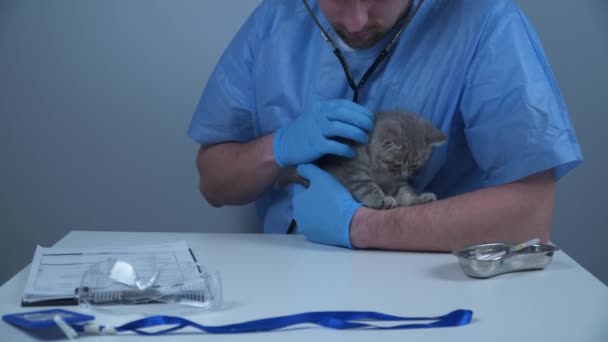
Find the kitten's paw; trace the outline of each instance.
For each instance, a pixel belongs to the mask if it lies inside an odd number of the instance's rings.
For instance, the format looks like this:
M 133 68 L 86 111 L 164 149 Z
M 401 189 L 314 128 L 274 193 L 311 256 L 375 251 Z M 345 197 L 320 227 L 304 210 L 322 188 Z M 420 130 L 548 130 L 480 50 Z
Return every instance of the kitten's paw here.
M 407 191 L 400 191 L 397 197 L 398 206 L 409 206 L 413 204 L 415 204 L 416 199 L 415 194 L 412 194 Z
M 381 209 L 391 209 L 396 207 L 399 205 L 397 199 L 396 199 L 392 196 L 385 196 L 383 199 L 383 203 Z
M 391 196 L 386 196 L 382 197 L 378 196 L 366 196 L 365 198 L 361 199 L 361 203 L 365 205 L 366 207 L 374 209 L 389 209 L 394 208 L 399 206 L 398 200 Z
M 432 202 L 437 200 L 435 199 L 437 199 L 435 194 L 430 192 L 426 192 L 419 195 L 415 202 L 415 204 L 422 204 Z
M 369 208 L 376 209 L 382 209 L 384 204 L 382 197 L 378 196 L 367 196 L 359 200 L 364 205 Z

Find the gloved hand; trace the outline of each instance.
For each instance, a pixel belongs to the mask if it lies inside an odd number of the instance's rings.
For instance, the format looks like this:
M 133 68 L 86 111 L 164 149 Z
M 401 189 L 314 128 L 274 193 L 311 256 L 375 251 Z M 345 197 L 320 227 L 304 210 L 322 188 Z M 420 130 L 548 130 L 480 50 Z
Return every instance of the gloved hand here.
M 279 166 L 283 167 L 313 162 L 326 154 L 333 154 L 351 158 L 355 156 L 354 150 L 350 146 L 332 139 L 338 137 L 349 139 L 361 143 L 368 143 L 368 132 L 372 129 L 374 121 L 373 115 L 370 111 L 359 105 L 347 100 L 329 100 L 317 102 L 308 108 L 293 122 L 277 131 L 273 139 L 273 151 L 275 160 Z
M 353 215 L 363 205 L 356 201 L 344 186 L 330 174 L 312 164 L 304 164 L 297 168 L 298 173 L 303 177 L 309 180 L 310 184 L 308 188 L 298 184 L 294 185 L 293 208 L 293 216 L 298 226 L 298 231 L 307 237 L 310 241 L 323 244 L 336 245 L 352 248 L 350 240 L 350 225 Z

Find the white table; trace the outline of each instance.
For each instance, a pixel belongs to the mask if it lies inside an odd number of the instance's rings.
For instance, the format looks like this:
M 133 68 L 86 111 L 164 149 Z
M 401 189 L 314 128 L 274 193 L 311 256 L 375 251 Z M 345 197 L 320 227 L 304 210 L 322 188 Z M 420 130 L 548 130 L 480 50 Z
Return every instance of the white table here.
M 225 308 L 221 311 L 186 317 L 202 324 L 216 325 L 307 311 L 338 310 L 378 311 L 403 316 L 438 316 L 460 308 L 474 310 L 474 320 L 469 326 L 450 328 L 386 331 L 336 331 L 317 327 L 278 332 L 218 336 L 185 335 L 158 337 L 153 340 L 198 341 L 209 338 L 225 341 L 313 341 L 317 340 L 378 341 L 567 341 L 608 342 L 608 288 L 562 251 L 556 253 L 551 264 L 545 270 L 506 274 L 483 280 L 468 278 L 461 271 L 454 256 L 447 254 L 370 251 L 356 251 L 309 243 L 302 236 L 273 235 L 99 232 L 73 231 L 55 245 L 65 247 L 147 244 L 154 244 L 186 240 L 203 266 L 220 270 L 223 282 Z M 0 288 L 0 315 L 30 310 L 18 306 L 29 269 L 29 265 Z M 26 341 L 34 338 L 7 324 L 0 321 L 0 341 Z M 153 339 L 134 335 L 111 337 L 87 337 L 86 340 L 131 341 Z M 125 317 L 103 318 L 120 322 Z

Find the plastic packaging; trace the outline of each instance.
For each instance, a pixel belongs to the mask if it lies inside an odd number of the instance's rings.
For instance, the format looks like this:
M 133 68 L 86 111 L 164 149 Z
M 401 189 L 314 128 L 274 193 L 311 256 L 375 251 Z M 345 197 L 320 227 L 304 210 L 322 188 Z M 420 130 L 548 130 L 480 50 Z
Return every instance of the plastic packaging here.
M 198 264 L 193 262 L 158 265 L 153 258 L 144 263 L 132 263 L 128 261 L 112 258 L 105 261 L 93 264 L 83 276 L 80 287 L 76 291 L 80 307 L 92 307 L 114 305 L 156 304 L 175 304 L 199 309 L 218 310 L 222 307 L 222 286 L 219 272 L 209 272 Z

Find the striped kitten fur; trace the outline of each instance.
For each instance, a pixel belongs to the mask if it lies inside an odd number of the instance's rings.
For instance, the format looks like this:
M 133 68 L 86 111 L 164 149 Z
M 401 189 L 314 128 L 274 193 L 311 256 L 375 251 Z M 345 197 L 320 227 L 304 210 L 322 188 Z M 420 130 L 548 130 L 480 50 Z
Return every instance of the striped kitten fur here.
M 325 156 L 316 162 L 318 166 L 335 176 L 351 193 L 356 200 L 371 208 L 380 209 L 388 209 L 400 206 L 407 206 L 425 203 L 437 200 L 433 193 L 427 192 L 417 195 L 409 183 L 410 178 L 429 158 L 433 147 L 441 143 L 446 139 L 445 135 L 428 121 L 415 113 L 399 110 L 376 113 L 374 130 L 370 133 L 369 143 L 365 145 L 355 144 L 353 146 L 357 154 L 355 158 L 349 159 L 331 155 Z M 297 174 L 294 167 L 283 171 L 274 185 L 281 187 L 288 183 L 298 183 L 308 186 L 308 182 Z

